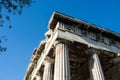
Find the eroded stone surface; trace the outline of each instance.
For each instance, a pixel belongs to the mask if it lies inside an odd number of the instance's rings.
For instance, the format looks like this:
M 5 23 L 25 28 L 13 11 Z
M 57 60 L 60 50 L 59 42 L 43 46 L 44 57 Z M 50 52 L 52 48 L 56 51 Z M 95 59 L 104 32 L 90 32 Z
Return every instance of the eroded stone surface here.
M 34 51 L 29 63 L 28 68 L 25 75 L 24 80 L 120 80 L 120 35 L 112 32 L 110 31 L 96 26 L 80 20 L 67 16 L 57 12 L 54 12 L 50 20 L 48 25 L 49 29 L 45 34 L 46 38 L 45 40 L 41 41 L 39 46 Z

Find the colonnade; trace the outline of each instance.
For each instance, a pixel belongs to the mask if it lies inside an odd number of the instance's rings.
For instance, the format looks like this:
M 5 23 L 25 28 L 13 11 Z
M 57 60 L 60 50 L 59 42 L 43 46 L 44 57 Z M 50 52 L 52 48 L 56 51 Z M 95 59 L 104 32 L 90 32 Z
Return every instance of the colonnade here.
M 70 71 L 69 56 L 69 48 L 67 43 L 63 42 L 56 41 L 54 47 L 55 45 L 55 59 L 54 63 L 52 63 L 48 60 L 46 60 L 43 62 L 44 66 L 43 77 L 42 79 L 39 77 L 38 76 L 37 80 L 70 80 Z M 89 64 L 90 76 L 90 80 L 105 80 L 101 66 L 97 51 L 95 51 L 92 49 L 91 51 L 91 49 L 87 51 L 87 54 L 90 55 L 87 60 L 88 60 Z M 54 64 L 54 69 L 52 65 Z

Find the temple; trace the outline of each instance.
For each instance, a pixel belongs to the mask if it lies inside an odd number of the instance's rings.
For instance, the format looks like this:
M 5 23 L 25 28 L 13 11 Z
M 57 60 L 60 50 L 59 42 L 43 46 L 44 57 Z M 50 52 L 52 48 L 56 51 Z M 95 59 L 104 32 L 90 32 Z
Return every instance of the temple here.
M 97 26 L 89 23 L 63 14 L 58 12 L 54 12 L 50 19 L 50 20 L 48 24 L 48 30 L 45 34 L 46 38 L 40 42 L 40 45 L 34 50 L 24 78 L 24 80 L 120 80 L 120 34 L 114 32 Z

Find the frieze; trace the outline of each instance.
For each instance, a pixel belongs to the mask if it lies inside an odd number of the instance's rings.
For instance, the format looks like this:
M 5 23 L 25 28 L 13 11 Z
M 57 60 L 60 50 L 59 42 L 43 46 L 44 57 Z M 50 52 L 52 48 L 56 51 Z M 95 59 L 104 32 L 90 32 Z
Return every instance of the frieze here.
M 116 40 L 112 39 L 106 37 L 101 34 L 95 33 L 91 31 L 80 28 L 80 26 L 74 25 L 70 25 L 59 22 L 56 24 L 60 26 L 57 28 L 64 30 L 64 31 L 68 31 L 83 37 L 89 38 L 89 39 L 93 41 L 91 42 L 97 43 L 101 43 L 105 45 L 112 46 L 116 47 L 120 49 L 120 42 Z

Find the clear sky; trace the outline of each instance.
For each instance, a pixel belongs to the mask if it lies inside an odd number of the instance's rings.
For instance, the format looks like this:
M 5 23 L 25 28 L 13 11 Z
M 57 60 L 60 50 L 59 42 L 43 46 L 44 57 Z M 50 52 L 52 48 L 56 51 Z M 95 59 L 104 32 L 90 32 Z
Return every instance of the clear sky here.
M 0 54 L 0 80 L 23 80 L 23 78 L 26 72 L 26 70 L 34 48 L 38 47 L 40 41 L 44 39 L 44 34 L 47 30 L 48 20 L 49 22 L 50 17 L 54 11 L 58 11 L 60 12 L 85 21 L 98 25 L 111 30 L 115 32 L 120 33 L 120 0 L 36 0 L 36 2 L 32 4 L 32 6 L 23 10 L 23 14 L 20 16 L 16 16 L 12 17 L 11 23 L 13 26 L 13 28 L 11 30 L 7 31 L 6 35 L 8 36 L 8 41 L 5 43 L 8 49 L 7 48 L 7 52 Z

